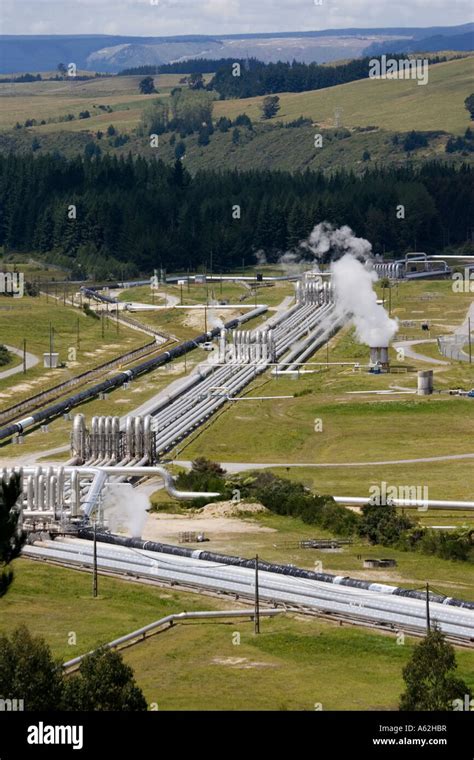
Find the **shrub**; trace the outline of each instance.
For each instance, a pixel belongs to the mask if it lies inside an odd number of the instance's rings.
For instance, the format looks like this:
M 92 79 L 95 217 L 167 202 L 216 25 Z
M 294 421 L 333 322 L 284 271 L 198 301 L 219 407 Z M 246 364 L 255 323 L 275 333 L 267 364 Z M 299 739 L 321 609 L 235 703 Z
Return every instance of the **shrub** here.
M 376 505 L 372 504 L 367 504 L 362 509 L 362 518 L 358 528 L 359 535 L 368 538 L 369 542 L 373 544 L 380 544 L 384 546 L 393 546 L 399 543 L 405 532 L 414 526 L 410 519 L 403 514 L 398 514 L 396 507 L 389 504 Z
M 98 314 L 90 308 L 89 304 L 85 303 L 83 305 L 83 310 L 86 315 L 95 319 L 99 320 L 100 318 Z
M 425 147 L 428 146 L 428 138 L 422 133 L 413 130 L 406 135 L 403 143 L 403 147 L 406 152 L 410 152 L 421 147 Z

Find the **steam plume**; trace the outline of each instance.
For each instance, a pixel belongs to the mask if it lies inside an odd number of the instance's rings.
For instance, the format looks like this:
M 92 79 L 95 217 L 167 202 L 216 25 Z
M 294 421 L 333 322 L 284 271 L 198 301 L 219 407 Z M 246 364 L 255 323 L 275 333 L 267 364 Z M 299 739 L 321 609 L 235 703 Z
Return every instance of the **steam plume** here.
M 350 254 L 346 254 L 331 265 L 332 277 L 335 293 L 337 306 L 352 315 L 358 341 L 372 347 L 388 346 L 398 330 L 398 324 L 396 320 L 390 318 L 382 305 L 377 303 L 377 296 L 373 288 L 373 283 L 378 279 L 374 270 L 370 271 L 357 259 Z
M 329 222 L 323 222 L 314 227 L 307 241 L 302 243 L 302 247 L 312 252 L 315 257 L 322 260 L 326 259 L 333 261 L 340 258 L 346 254 L 365 262 L 371 257 L 372 249 L 371 243 L 365 239 L 356 237 L 350 227 L 346 225 L 339 228 L 334 228 Z
M 133 488 L 131 484 L 125 483 L 109 483 L 107 487 L 103 501 L 104 515 L 107 520 L 109 528 L 114 532 L 125 529 L 133 537 L 141 537 L 150 504 L 147 496 Z
M 377 296 L 372 285 L 379 279 L 371 266 L 372 245 L 365 239 L 356 237 L 350 227 L 346 226 L 337 229 L 327 222 L 316 225 L 308 239 L 301 247 L 312 252 L 317 259 L 329 261 L 336 301 L 336 307 L 342 311 L 351 314 L 356 331 L 357 340 L 372 347 L 388 346 L 398 330 L 398 322 L 389 317 L 383 306 L 377 303 Z

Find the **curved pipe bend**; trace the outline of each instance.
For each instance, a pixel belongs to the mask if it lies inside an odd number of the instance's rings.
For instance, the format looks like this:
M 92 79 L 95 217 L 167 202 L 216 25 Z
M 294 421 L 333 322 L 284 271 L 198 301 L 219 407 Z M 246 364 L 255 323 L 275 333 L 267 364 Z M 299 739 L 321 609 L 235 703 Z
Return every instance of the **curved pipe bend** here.
M 89 497 L 102 488 L 109 476 L 120 475 L 135 476 L 149 476 L 158 475 L 163 479 L 165 488 L 169 495 L 179 500 L 190 500 L 198 498 L 212 498 L 220 496 L 220 492 L 180 491 L 175 486 L 173 477 L 166 468 L 160 465 L 148 466 L 140 466 L 106 466 L 84 467 L 69 467 L 67 466 L 63 468 L 65 474 L 77 473 L 79 475 L 86 475 L 93 476 L 93 481 L 89 490 L 86 502 L 92 505 L 92 501 Z M 38 468 L 26 467 L 22 469 L 24 475 L 34 475 L 38 472 Z

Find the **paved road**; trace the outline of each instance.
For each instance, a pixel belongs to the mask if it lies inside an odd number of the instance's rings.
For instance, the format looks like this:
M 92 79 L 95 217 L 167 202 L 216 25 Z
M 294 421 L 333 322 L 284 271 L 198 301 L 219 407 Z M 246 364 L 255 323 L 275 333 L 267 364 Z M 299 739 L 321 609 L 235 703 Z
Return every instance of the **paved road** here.
M 246 470 L 272 468 L 323 468 L 366 467 L 405 464 L 425 463 L 441 461 L 460 460 L 474 458 L 474 453 L 469 453 L 465 454 L 459 454 L 409 459 L 390 460 L 363 462 L 316 463 L 298 463 L 290 462 L 269 463 L 227 462 L 220 462 L 221 466 L 228 472 L 238 472 Z M 171 463 L 182 467 L 191 468 L 192 462 L 188 460 L 172 460 Z
M 0 372 L 0 380 L 20 372 L 23 372 L 23 362 L 18 365 L 12 368 Z M 26 352 L 26 368 L 29 369 L 35 366 L 39 361 L 38 357 L 30 353 Z M 10 346 L 6 345 L 6 348 L 12 353 L 22 358 L 23 360 L 23 350 Z
M 431 344 L 436 343 L 436 339 L 425 339 L 423 340 L 397 341 L 393 343 L 393 347 L 397 350 L 402 348 L 406 356 L 416 360 L 438 365 L 448 366 L 450 362 L 434 358 L 416 352 L 410 347 L 421 344 Z
M 280 462 L 276 463 L 266 462 L 220 462 L 221 466 L 228 472 L 239 472 L 249 470 L 276 468 L 330 468 L 363 467 L 424 463 L 474 459 L 474 453 L 446 455 L 431 457 L 362 462 L 311 463 Z M 53 460 L 55 455 L 70 451 L 70 445 L 63 445 L 52 449 L 27 455 L 13 459 L 0 458 L 1 465 L 5 467 L 22 465 L 26 466 L 44 462 L 48 459 L 48 464 L 56 464 Z M 163 465 L 171 464 L 190 469 L 192 464 L 192 460 L 163 460 Z M 63 460 L 57 464 L 64 464 Z
M 471 323 L 471 332 L 474 326 L 474 300 L 470 305 L 470 306 L 467 312 L 464 320 L 462 324 L 457 327 L 454 331 L 454 334 L 468 335 L 469 327 L 469 319 Z

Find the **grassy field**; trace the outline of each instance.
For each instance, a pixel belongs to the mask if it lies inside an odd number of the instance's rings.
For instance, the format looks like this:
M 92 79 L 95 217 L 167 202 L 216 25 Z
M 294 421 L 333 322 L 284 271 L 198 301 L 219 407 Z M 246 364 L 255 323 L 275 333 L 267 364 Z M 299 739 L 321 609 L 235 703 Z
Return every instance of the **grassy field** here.
M 38 297 L 25 296 L 17 299 L 0 298 L 0 337 L 2 342 L 22 350 L 25 339 L 27 351 L 40 358 L 39 363 L 18 380 L 19 375 L 0 380 L 0 408 L 9 406 L 14 402 L 57 384 L 133 349 L 145 345 L 151 339 L 144 334 L 120 325 L 118 334 L 114 323 L 105 319 L 103 339 L 101 321 L 88 317 L 79 309 L 75 309 L 52 297 L 42 295 Z M 59 359 L 67 366 L 51 371 L 43 368 L 43 352 L 50 351 L 50 324 L 54 330 L 53 347 L 59 354 Z
M 17 375 L 0 381 L 0 408 L 7 408 L 16 401 L 59 383 L 134 348 L 147 344 L 150 340 L 149 336 L 120 324 L 118 336 L 114 320 L 104 320 L 104 339 L 101 322 L 85 316 L 79 309 L 74 309 L 51 297 L 42 296 L 35 298 L 8 299 L 8 308 L 0 313 L 0 338 L 2 342 L 22 348 L 25 336 L 28 351 L 40 357 L 41 362 L 24 375 Z M 207 353 L 197 348 L 183 360 L 169 364 L 154 372 L 138 378 L 127 388 L 122 387 L 108 393 L 105 401 L 95 398 L 75 408 L 75 412 L 83 412 L 88 420 L 95 414 L 111 414 L 121 416 L 132 411 L 171 382 L 181 377 L 198 363 L 206 359 Z M 143 324 L 152 326 L 181 340 L 192 338 L 213 326 L 216 318 L 231 319 L 231 314 L 244 313 L 249 309 L 227 311 L 211 306 L 208 310 L 184 310 L 172 308 L 150 313 L 139 313 L 131 315 Z M 47 433 L 42 432 L 39 427 L 29 432 L 20 449 L 11 443 L 1 447 L 1 456 L 9 458 L 43 452 L 55 447 L 70 444 L 71 422 L 60 417 L 49 423 Z M 67 366 L 50 372 L 42 368 L 42 353 L 49 350 L 49 322 L 55 329 L 54 346 Z M 150 288 L 124 290 L 124 299 L 138 298 L 151 299 Z M 278 304 L 292 288 L 286 282 L 272 288 L 273 300 Z M 196 285 L 195 303 L 202 301 L 206 289 Z M 70 347 L 77 350 L 75 360 L 67 361 Z M 77 348 L 77 323 L 79 319 L 80 346 Z M 167 291 L 176 294 L 180 289 L 169 285 Z M 251 326 L 258 326 L 258 320 L 252 320 Z M 99 382 L 96 377 L 91 384 Z M 239 287 L 228 284 L 228 288 Z
M 63 281 L 68 272 L 46 262 L 40 261 L 34 258 L 34 254 L 30 255 L 22 253 L 12 252 L 0 255 L 1 268 L 2 272 L 19 272 L 23 273 L 25 280 L 39 284 L 46 282 L 59 281 Z M 70 284 L 65 286 L 68 294 L 73 288 Z M 65 287 L 57 285 L 58 289 Z M 50 286 L 54 290 L 54 286 Z M 61 296 L 63 292 L 61 289 Z
M 286 122 L 302 116 L 310 118 L 322 127 L 334 127 L 334 111 L 336 107 L 343 109 L 343 125 L 350 127 L 373 125 L 388 130 L 443 130 L 458 134 L 464 131 L 469 124 L 469 116 L 462 103 L 472 89 L 473 56 L 430 66 L 428 85 L 420 87 L 415 80 L 388 79 L 384 80 L 366 79 L 327 89 L 298 93 L 280 93 L 281 108 L 277 119 Z M 49 124 L 39 127 L 40 131 L 63 129 L 96 130 L 116 114 L 101 113 L 100 105 L 130 110 L 125 118 L 128 125 L 137 124 L 144 106 L 158 95 L 143 96 L 138 92 L 139 76 L 93 79 L 87 82 L 68 81 L 0 84 L 0 96 L 3 107 L 0 127 L 9 128 L 28 118 L 45 119 L 92 109 L 93 118 L 65 124 Z M 261 97 L 215 102 L 215 117 L 226 116 L 234 118 L 241 113 L 247 113 L 255 122 L 261 119 Z M 170 74 L 158 76 L 159 95 L 166 97 L 172 88 L 178 85 L 183 75 Z
M 140 286 L 128 288 L 120 293 L 119 300 L 123 302 L 134 301 L 148 303 L 164 304 L 168 295 L 178 299 L 184 305 L 208 304 L 212 305 L 221 302 L 226 302 L 230 304 L 239 304 L 252 305 L 255 300 L 255 291 L 252 286 L 246 287 L 240 283 L 223 281 L 210 281 L 206 284 L 196 284 L 192 281 L 182 286 L 169 284 L 153 291 L 150 286 Z M 278 282 L 270 286 L 257 288 L 257 302 L 271 306 L 277 306 L 287 296 L 294 294 L 294 285 L 288 282 Z
M 283 396 L 306 390 L 311 392 L 295 398 L 233 404 L 226 408 L 207 434 L 203 433 L 186 450 L 186 458 L 192 458 L 199 452 L 224 461 L 244 461 L 312 463 L 338 463 L 438 456 L 468 452 L 474 412 L 471 399 L 429 397 L 420 399 L 409 396 L 388 400 L 369 396 L 345 397 L 339 392 L 332 403 L 322 384 L 330 384 L 330 378 L 334 377 L 334 385 L 338 386 L 337 370 L 330 370 L 328 374 L 310 376 L 300 380 L 274 379 L 253 389 L 245 397 L 250 398 L 254 395 Z M 366 384 L 363 377 L 350 375 L 347 387 L 375 389 L 379 387 L 377 375 Z M 230 427 L 233 431 L 232 440 L 226 439 L 222 432 Z M 322 432 L 315 432 L 315 420 L 322 420 Z M 253 422 L 251 441 L 248 435 L 249 420 Z
M 0 84 L 0 102 L 2 106 L 0 118 L 0 129 L 7 129 L 13 127 L 17 121 L 22 123 L 29 118 L 34 118 L 39 122 L 71 113 L 77 117 L 81 111 L 89 110 L 92 118 L 68 123 L 53 123 L 38 126 L 38 133 L 61 130 L 93 130 L 102 129 L 117 119 L 116 113 L 105 113 L 98 106 L 108 106 L 114 110 L 131 112 L 121 115 L 130 127 L 138 123 L 143 108 L 152 100 L 160 96 L 168 97 L 171 90 L 179 84 L 179 80 L 185 75 L 165 74 L 155 78 L 155 86 L 158 86 L 159 94 L 143 95 L 139 92 L 139 83 L 144 76 L 126 76 L 91 79 L 87 81 L 44 81 L 29 83 Z
M 318 703 L 326 710 L 396 710 L 403 687 L 401 672 L 411 653 L 415 641 L 407 636 L 404 645 L 397 645 L 396 636 L 376 633 L 299 616 L 283 615 L 275 620 L 262 620 L 260 636 L 254 636 L 252 623 L 238 621 L 181 624 L 123 652 L 124 658 L 132 667 L 149 704 L 157 703 L 160 710 L 315 710 Z M 9 632 L 23 622 L 34 633 L 44 637 L 58 658 L 68 659 L 172 612 L 223 609 L 230 607 L 229 601 L 106 578 L 99 578 L 99 598 L 91 597 L 91 575 L 18 559 L 15 564 L 16 578 L 10 592 L 0 602 L 0 631 Z M 457 649 L 458 675 L 474 686 L 471 651 Z M 76 646 L 67 644 L 71 631 L 76 634 Z M 235 633 L 240 634 L 240 644 L 236 645 Z
M 471 91 L 473 56 L 434 65 L 429 69 L 429 83 L 424 87 L 411 80 L 363 80 L 322 90 L 299 93 L 280 93 L 281 111 L 270 123 L 261 120 L 261 97 L 214 102 L 214 120 L 224 115 L 233 119 L 241 113 L 247 113 L 255 123 L 253 131 L 241 127 L 238 145 L 233 142 L 233 129 L 226 133 L 216 130 L 208 146 L 200 146 L 196 135 L 185 137 L 186 153 L 183 164 L 193 173 L 202 169 L 264 169 L 268 168 L 301 171 L 307 168 L 330 170 L 350 166 L 359 173 L 376 164 L 386 163 L 403 166 L 408 159 L 415 164 L 437 159 L 457 164 L 474 160 L 472 152 L 446 154 L 445 147 L 450 134 L 462 134 L 471 123 L 463 101 Z M 159 148 L 151 147 L 147 138 L 137 136 L 135 131 L 141 120 L 143 110 L 157 95 L 144 96 L 137 93 L 140 77 L 115 77 L 84 82 L 43 82 L 0 86 L 0 101 L 4 106 L 0 124 L 0 151 L 29 153 L 34 137 L 39 141 L 39 152 L 58 151 L 68 156 L 83 152 L 87 143 L 94 139 L 103 152 L 159 157 L 168 163 L 175 161 L 175 146 L 169 133 L 159 136 Z M 429 145 L 407 154 L 403 148 L 403 138 L 395 145 L 391 140 L 396 135 L 413 129 L 430 132 Z M 105 137 L 96 141 L 97 130 L 104 132 L 110 124 L 131 139 L 118 149 Z M 166 97 L 181 75 L 163 75 L 159 80 L 160 97 Z M 76 116 L 83 110 L 90 110 L 91 118 L 58 123 L 40 123 L 72 113 Z M 301 116 L 311 119 L 314 125 L 285 130 L 285 125 Z M 27 129 L 12 129 L 16 122 L 24 123 L 27 118 L 37 118 L 38 125 Z M 323 149 L 315 148 L 314 141 L 316 131 L 323 136 Z M 341 109 L 339 123 L 344 129 L 335 129 L 335 108 Z
M 342 107 L 342 123 L 347 127 L 372 125 L 388 130 L 408 131 L 412 129 L 423 130 L 443 130 L 459 134 L 469 126 L 469 115 L 464 106 L 464 100 L 472 91 L 473 57 L 433 65 L 429 69 L 429 83 L 425 86 L 419 86 L 415 80 L 387 79 L 366 79 L 317 91 L 298 93 L 281 93 L 280 98 L 281 109 L 277 118 L 282 121 L 290 121 L 302 116 L 310 118 L 322 127 L 334 127 L 334 109 Z M 215 113 L 217 117 L 223 115 L 234 118 L 240 113 L 246 112 L 252 119 L 261 119 L 260 105 L 262 98 L 252 98 L 216 102 Z
M 370 391 L 386 387 L 391 380 L 335 368 L 299 379 L 273 378 L 256 384 L 245 396 L 286 396 L 296 392 L 305 394 L 294 398 L 238 403 L 228 406 L 207 431 L 199 433 L 193 442 L 181 449 L 179 458 L 191 459 L 199 453 L 215 459 L 230 462 L 334 463 L 371 462 L 469 453 L 474 410 L 471 399 L 434 396 L 430 397 L 396 396 L 388 399 L 367 394 L 354 397 L 346 393 L 349 389 Z M 322 420 L 322 432 L 315 432 L 315 420 Z M 234 431 L 231 440 L 223 434 L 230 428 Z M 397 376 L 397 381 L 407 385 L 406 376 Z M 252 437 L 248 435 L 249 422 L 252 422 Z M 411 376 L 409 385 L 414 388 L 414 380 Z
M 93 415 L 116 415 L 121 416 L 131 412 L 140 405 L 163 389 L 171 382 L 184 376 L 185 365 L 183 360 L 172 364 L 168 364 L 152 373 L 143 375 L 129 384 L 129 388 L 121 387 L 107 394 L 105 399 L 94 398 L 74 408 L 73 414 L 81 412 L 86 416 L 87 425 Z M 0 448 L 0 458 L 14 458 L 31 454 L 38 454 L 60 446 L 69 446 L 72 422 L 61 416 L 48 423 L 48 433 L 43 432 L 40 427 L 34 428 L 29 431 L 20 447 L 14 444 L 8 443 Z M 188 357 L 186 362 L 188 372 L 199 361 L 203 360 L 202 354 L 196 351 Z M 69 453 L 65 453 L 61 456 L 54 454 L 54 460 L 71 458 Z M 47 459 L 52 460 L 50 455 Z
M 473 465 L 472 459 L 464 460 L 455 460 L 377 465 L 357 467 L 347 466 L 337 466 L 328 468 L 308 467 L 272 468 L 275 473 L 302 482 L 317 492 L 345 496 L 367 496 L 371 486 L 380 485 L 383 481 L 390 484 L 427 486 L 429 498 L 438 499 L 472 501 L 473 495 L 472 469 Z M 452 514 L 449 524 L 457 523 L 460 518 L 458 513 Z M 470 526 L 474 521 L 474 516 L 471 512 L 468 522 Z

